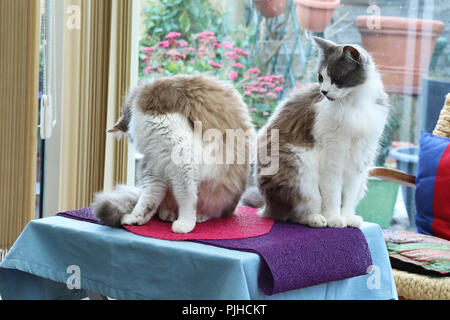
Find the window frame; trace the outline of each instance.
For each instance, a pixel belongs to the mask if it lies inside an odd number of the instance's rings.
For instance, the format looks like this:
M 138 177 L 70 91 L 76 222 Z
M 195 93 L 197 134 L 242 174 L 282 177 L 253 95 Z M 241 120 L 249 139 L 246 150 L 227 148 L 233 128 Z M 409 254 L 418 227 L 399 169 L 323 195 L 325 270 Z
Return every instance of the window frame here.
M 59 188 L 60 172 L 61 114 L 59 106 L 62 104 L 62 89 L 63 55 L 63 32 L 65 25 L 64 1 L 52 0 L 48 0 L 55 8 L 55 34 L 55 57 L 52 52 L 49 52 L 49 61 L 55 63 L 56 77 L 56 98 L 55 102 L 56 120 L 56 124 L 52 131 L 51 137 L 45 140 L 44 169 L 42 176 L 44 184 L 43 194 L 41 194 L 42 210 L 41 217 L 46 217 L 55 215 L 59 210 Z

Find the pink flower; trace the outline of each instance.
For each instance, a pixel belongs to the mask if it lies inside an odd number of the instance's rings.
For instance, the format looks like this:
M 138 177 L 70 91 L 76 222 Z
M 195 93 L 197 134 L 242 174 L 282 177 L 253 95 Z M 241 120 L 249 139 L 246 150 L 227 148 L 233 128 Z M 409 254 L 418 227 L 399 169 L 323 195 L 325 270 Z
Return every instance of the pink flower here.
M 276 96 L 274 93 L 270 92 L 269 91 L 266 95 L 266 96 L 271 98 L 275 98 Z
M 214 32 L 213 32 L 209 30 L 206 30 L 202 32 L 201 35 L 208 36 L 214 36 Z
M 249 79 L 251 76 L 247 74 L 246 74 L 242 77 L 246 80 Z
M 185 59 L 187 55 L 185 54 L 181 54 L 177 52 L 173 55 L 173 58 L 176 60 L 182 59 Z
M 263 114 L 263 116 L 267 116 L 270 114 L 268 112 L 264 111 Z
M 214 48 L 216 49 L 220 48 L 221 44 L 219 42 L 215 42 L 214 44 Z
M 252 108 L 251 111 L 255 113 L 257 112 L 257 109 L 256 108 Z
M 241 69 L 244 67 L 243 64 L 237 62 L 232 65 L 234 68 Z
M 244 92 L 244 96 L 251 96 L 252 95 L 252 91 L 251 90 L 247 90 L 245 91 Z
M 228 78 L 233 81 L 238 77 L 238 74 L 236 72 L 232 71 L 230 71 L 228 75 Z
M 222 45 L 224 48 L 232 50 L 234 47 L 233 43 L 232 42 L 224 41 L 222 44 Z
M 206 41 L 213 40 L 213 42 L 216 42 L 216 38 L 213 31 L 205 30 L 204 32 L 197 34 L 196 33 L 196 37 Z
M 186 50 L 190 52 L 194 52 L 196 50 L 194 48 L 190 47 L 186 49 Z
M 273 90 L 276 92 L 280 92 L 283 91 L 283 87 L 279 87 L 281 86 L 277 87 Z
M 216 63 L 212 60 L 211 60 L 207 63 L 210 65 L 214 68 L 216 69 L 221 68 L 221 65 L 217 63 Z
M 181 33 L 177 32 L 171 32 L 165 36 L 165 39 L 175 39 L 181 36 Z
M 141 50 L 144 54 L 151 55 L 151 54 L 154 50 L 154 48 L 152 47 L 145 47 L 141 49 Z
M 233 52 L 233 51 L 229 51 L 225 53 L 227 59 L 235 60 L 239 59 L 239 55 Z
M 179 52 L 175 49 L 171 49 L 167 51 L 166 55 L 171 57 L 175 59 L 175 60 L 184 59 L 186 58 L 186 54 L 183 54 Z
M 205 53 L 206 52 L 206 48 L 204 47 L 199 47 L 196 55 L 198 57 L 202 57 Z
M 256 68 L 252 68 L 247 70 L 250 74 L 252 74 L 256 75 L 260 73 L 260 70 Z
M 244 56 L 248 56 L 248 52 L 245 50 L 238 48 L 234 48 L 234 52 L 237 53 L 238 53 Z
M 150 56 L 146 56 L 142 58 L 143 61 L 147 61 L 151 59 Z
M 147 67 L 146 67 L 144 71 L 146 75 L 147 74 L 148 74 L 153 70 L 157 68 L 154 66 L 149 66 Z
M 164 48 L 168 48 L 169 46 L 169 41 L 160 41 L 159 43 L 158 41 L 158 46 L 160 46 Z
M 186 41 L 182 40 L 179 41 L 179 46 L 182 47 L 182 48 L 187 46 L 188 45 Z

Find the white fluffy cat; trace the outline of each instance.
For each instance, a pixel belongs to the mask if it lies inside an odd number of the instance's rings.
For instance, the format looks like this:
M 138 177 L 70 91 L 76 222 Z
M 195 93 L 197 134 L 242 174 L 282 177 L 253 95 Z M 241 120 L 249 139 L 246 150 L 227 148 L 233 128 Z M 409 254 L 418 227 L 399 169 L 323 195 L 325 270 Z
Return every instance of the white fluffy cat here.
M 138 169 L 138 188 L 122 186 L 111 192 L 103 192 L 96 194 L 93 204 L 95 213 L 102 223 L 112 226 L 119 226 L 123 224 L 146 224 L 156 212 L 162 220 L 173 221 L 172 231 L 176 233 L 187 233 L 193 230 L 195 224 L 216 217 L 233 215 L 247 182 L 249 166 L 249 144 L 253 134 L 253 127 L 246 106 L 237 90 L 230 83 L 205 75 L 179 75 L 152 80 L 137 87 L 128 94 L 124 106 L 122 117 L 110 132 L 120 134 L 127 133 L 136 148 L 144 157 Z M 236 142 L 231 143 L 226 139 L 229 132 L 240 131 L 247 133 L 240 148 Z M 232 162 L 227 164 L 223 157 L 232 155 Z M 200 125 L 199 134 L 194 134 L 196 125 Z M 244 162 L 238 162 L 236 158 L 242 155 Z M 195 146 L 201 148 L 199 159 Z M 223 150 L 216 150 L 215 146 L 223 147 Z
M 380 76 L 370 55 L 362 48 L 356 45 L 339 45 L 323 39 L 314 38 L 323 53 L 318 74 L 318 83 L 303 89 L 296 89 L 289 98 L 280 104 L 274 114 L 259 134 L 258 149 L 265 147 L 270 150 L 266 143 L 273 130 L 278 130 L 279 138 L 279 169 L 276 173 L 267 175 L 262 172 L 266 165 L 258 159 L 256 170 L 256 184 L 259 190 L 248 191 L 244 196 L 244 204 L 262 207 L 260 213 L 265 217 L 286 221 L 293 221 L 315 227 L 359 227 L 363 220 L 360 216 L 355 215 L 355 208 L 365 192 L 368 171 L 375 158 L 379 140 L 384 129 L 388 114 L 387 99 Z

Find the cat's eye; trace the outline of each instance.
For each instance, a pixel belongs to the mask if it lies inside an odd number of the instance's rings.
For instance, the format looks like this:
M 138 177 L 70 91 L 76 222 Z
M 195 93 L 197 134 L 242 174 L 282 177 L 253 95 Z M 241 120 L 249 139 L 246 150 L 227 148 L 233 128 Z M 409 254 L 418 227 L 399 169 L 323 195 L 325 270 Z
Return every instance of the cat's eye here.
M 332 83 L 336 85 L 337 86 L 343 85 L 342 84 L 342 80 L 337 78 L 332 78 Z
M 319 84 L 320 83 L 324 82 L 323 81 L 323 77 L 319 72 L 318 77 Z

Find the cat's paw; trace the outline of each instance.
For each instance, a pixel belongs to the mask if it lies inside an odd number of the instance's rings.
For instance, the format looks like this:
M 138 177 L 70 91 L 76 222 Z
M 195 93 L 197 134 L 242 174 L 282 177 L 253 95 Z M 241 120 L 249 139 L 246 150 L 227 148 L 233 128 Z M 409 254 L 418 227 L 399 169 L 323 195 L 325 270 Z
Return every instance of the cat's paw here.
M 169 222 L 173 222 L 177 219 L 177 215 L 174 211 L 166 209 L 161 209 L 160 207 L 158 214 L 159 218 L 163 221 Z
M 131 214 L 127 214 L 123 216 L 122 216 L 120 220 L 121 225 L 133 225 L 138 224 L 139 220 L 140 221 L 139 217 L 136 216 Z
M 207 215 L 201 214 L 197 214 L 197 215 L 196 219 L 197 223 L 205 222 L 211 219 L 212 217 Z
M 358 228 L 362 225 L 363 221 L 363 219 L 362 217 L 357 215 L 353 215 L 353 216 L 346 217 L 347 222 L 347 226 L 349 227 L 353 227 Z
M 151 219 L 152 215 L 147 213 L 146 215 L 135 215 L 131 213 L 132 214 L 127 214 L 123 216 L 122 217 L 120 221 L 121 225 L 143 225 L 145 224 Z
M 321 228 L 326 227 L 327 223 L 326 219 L 323 215 L 319 214 L 304 214 L 297 216 L 293 217 L 291 221 L 305 225 L 315 228 Z
M 323 215 L 317 214 L 310 214 L 306 219 L 306 224 L 311 227 L 315 228 L 319 228 L 326 227 L 327 225 L 327 221 Z
M 332 216 L 328 218 L 327 219 L 327 226 L 331 228 L 343 228 L 347 226 L 346 220 L 345 217 L 341 216 Z
M 194 228 L 196 224 L 196 221 L 194 220 L 189 220 L 185 219 L 183 220 L 179 219 L 172 223 L 172 231 L 175 233 L 187 233 L 191 232 Z

